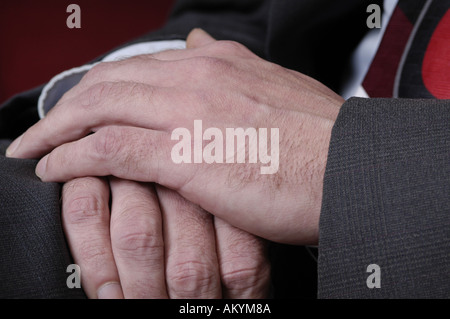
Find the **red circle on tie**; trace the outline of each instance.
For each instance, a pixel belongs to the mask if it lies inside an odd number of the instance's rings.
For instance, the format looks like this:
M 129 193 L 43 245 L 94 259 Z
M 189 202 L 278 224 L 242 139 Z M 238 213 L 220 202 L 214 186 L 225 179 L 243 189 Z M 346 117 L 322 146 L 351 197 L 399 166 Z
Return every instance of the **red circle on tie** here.
M 434 31 L 427 48 L 422 66 L 422 75 L 424 83 L 429 92 L 439 99 L 450 99 L 450 8 L 445 14 Z

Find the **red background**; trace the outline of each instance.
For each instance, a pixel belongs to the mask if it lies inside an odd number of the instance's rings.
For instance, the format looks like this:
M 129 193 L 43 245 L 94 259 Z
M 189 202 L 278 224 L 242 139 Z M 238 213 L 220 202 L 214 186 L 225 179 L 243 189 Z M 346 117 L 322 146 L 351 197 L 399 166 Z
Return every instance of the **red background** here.
M 161 26 L 167 18 L 174 1 L 170 0 L 57 0 L 1 0 L 0 5 L 0 104 L 15 94 L 32 88 L 46 82 L 61 71 L 83 64 L 125 42 Z M 74 3 L 81 7 L 81 29 L 69 29 L 66 25 L 66 19 L 71 14 L 66 12 L 67 5 Z

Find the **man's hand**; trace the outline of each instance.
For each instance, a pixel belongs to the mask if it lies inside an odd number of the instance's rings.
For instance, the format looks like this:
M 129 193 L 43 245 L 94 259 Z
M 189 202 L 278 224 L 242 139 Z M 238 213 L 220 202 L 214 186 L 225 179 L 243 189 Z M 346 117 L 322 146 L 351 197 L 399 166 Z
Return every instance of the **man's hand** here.
M 229 225 L 190 203 L 173 191 L 147 183 L 140 183 L 111 178 L 109 187 L 107 179 L 87 177 L 73 180 L 64 185 L 62 215 L 63 225 L 74 260 L 80 266 L 82 283 L 85 293 L 91 298 L 267 298 L 270 279 L 270 268 L 265 252 L 265 246 L 262 240 Z M 109 207 L 110 189 L 112 198 L 111 211 Z
M 9 150 L 9 157 L 38 157 L 52 151 L 40 161 L 36 171 L 43 181 L 65 181 L 82 176 L 102 176 L 113 175 L 124 179 L 158 183 L 176 191 L 184 197 L 233 225 L 254 234 L 274 241 L 298 244 L 317 244 L 323 179 L 332 127 L 344 100 L 320 83 L 306 76 L 260 59 L 240 44 L 228 41 L 216 41 L 201 31 L 195 30 L 187 37 L 188 50 L 169 51 L 147 56 L 141 56 L 117 62 L 99 64 L 86 74 L 80 83 L 65 95 L 46 117 L 28 130 Z M 194 120 L 202 120 L 204 128 L 217 128 L 225 134 L 227 128 L 279 128 L 279 171 L 275 174 L 261 175 L 260 164 L 241 163 L 227 164 L 187 163 L 176 164 L 171 157 L 171 150 L 177 142 L 171 139 L 174 128 L 188 128 L 192 133 Z

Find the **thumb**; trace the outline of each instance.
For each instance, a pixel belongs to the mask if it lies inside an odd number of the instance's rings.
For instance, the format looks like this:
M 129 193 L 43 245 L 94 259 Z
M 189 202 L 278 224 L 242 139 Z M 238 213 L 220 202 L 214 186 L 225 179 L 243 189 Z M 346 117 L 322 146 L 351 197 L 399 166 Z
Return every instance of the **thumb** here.
M 189 48 L 194 48 L 201 47 L 214 42 L 216 41 L 213 37 L 203 30 L 199 28 L 194 28 L 189 34 L 186 41 L 186 46 L 189 50 Z

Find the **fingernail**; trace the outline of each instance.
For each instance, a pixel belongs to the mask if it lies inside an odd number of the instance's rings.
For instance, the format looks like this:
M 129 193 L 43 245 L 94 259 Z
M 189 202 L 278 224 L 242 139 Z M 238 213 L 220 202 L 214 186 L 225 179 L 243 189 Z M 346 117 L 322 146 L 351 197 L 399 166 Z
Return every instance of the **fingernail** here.
M 49 155 L 47 155 L 41 159 L 37 165 L 35 171 L 35 173 L 41 180 L 44 175 L 46 171 L 47 164 L 48 158 Z
M 10 157 L 15 153 L 19 146 L 23 136 L 23 133 L 22 135 L 15 139 L 10 145 L 7 149 L 6 152 L 6 157 Z
M 110 282 L 105 284 L 98 289 L 97 294 L 98 299 L 122 299 L 123 297 L 122 290 L 120 284 L 116 282 Z

